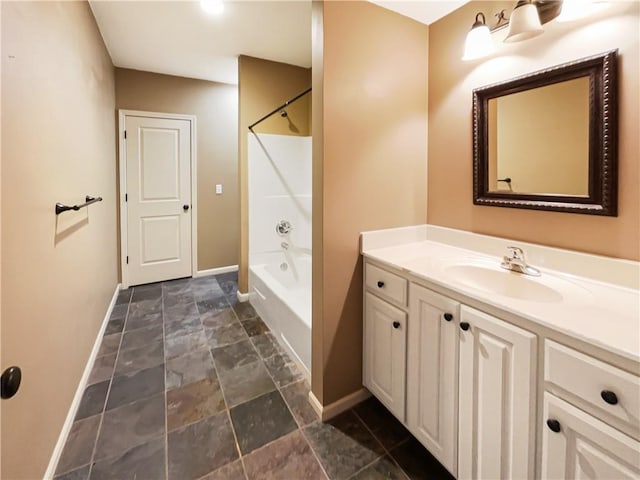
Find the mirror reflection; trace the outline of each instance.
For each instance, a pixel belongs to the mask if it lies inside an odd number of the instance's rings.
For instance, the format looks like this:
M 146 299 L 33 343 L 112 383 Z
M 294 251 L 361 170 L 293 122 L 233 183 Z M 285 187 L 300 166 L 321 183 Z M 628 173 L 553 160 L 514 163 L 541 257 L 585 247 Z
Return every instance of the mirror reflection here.
M 589 76 L 582 77 L 488 99 L 488 187 L 491 192 L 522 194 L 549 194 L 587 197 L 589 193 Z

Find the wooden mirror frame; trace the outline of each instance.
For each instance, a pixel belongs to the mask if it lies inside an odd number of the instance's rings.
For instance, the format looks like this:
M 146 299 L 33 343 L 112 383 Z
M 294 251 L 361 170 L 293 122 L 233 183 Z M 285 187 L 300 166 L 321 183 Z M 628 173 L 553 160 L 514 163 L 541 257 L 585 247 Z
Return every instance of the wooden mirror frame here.
M 617 191 L 618 169 L 617 146 L 617 49 L 560 65 L 473 90 L 473 204 L 480 205 L 543 210 L 610 216 L 617 216 Z M 488 175 L 489 146 L 488 125 L 488 103 L 491 99 L 580 77 L 589 77 L 589 161 L 588 196 L 563 195 L 539 193 L 535 194 L 490 191 Z

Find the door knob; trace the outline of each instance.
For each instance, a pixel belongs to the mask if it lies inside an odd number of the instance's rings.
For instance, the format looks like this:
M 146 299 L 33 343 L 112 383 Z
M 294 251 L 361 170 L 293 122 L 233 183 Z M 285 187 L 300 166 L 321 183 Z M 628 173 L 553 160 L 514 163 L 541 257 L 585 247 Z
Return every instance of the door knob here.
M 465 331 L 469 330 L 470 326 L 471 325 L 467 322 L 460 322 L 460 328 Z
M 394 329 L 398 329 L 400 326 L 401 325 L 400 322 L 394 321 L 393 324 L 392 323 Z
M 17 392 L 20 386 L 21 380 L 21 368 L 13 366 L 6 369 L 2 374 L 0 378 L 0 397 L 3 399 L 7 399 L 13 397 Z
M 185 212 L 189 210 L 190 206 L 185 204 L 184 206 L 183 204 L 183 209 Z
M 444 320 L 449 322 L 450 321 L 453 319 L 453 315 L 450 313 L 444 313 L 443 318 L 444 316 Z

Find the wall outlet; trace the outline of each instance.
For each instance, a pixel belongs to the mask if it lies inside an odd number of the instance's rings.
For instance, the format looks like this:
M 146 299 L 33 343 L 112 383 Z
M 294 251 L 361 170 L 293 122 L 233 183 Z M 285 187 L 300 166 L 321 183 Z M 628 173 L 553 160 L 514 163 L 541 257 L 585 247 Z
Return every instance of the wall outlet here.
M 215 189 L 215 193 L 218 195 L 222 194 L 222 184 L 216 184 Z

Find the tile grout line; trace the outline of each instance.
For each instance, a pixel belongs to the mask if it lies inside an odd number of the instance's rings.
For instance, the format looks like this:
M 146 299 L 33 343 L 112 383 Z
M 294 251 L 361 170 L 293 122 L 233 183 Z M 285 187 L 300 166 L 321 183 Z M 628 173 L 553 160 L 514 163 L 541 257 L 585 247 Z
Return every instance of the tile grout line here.
M 102 430 L 106 408 L 115 375 L 115 370 L 120 353 L 120 351 L 124 337 L 124 333 L 129 314 L 130 307 L 132 302 L 133 294 L 133 289 L 132 287 L 130 294 L 129 300 L 126 311 L 121 332 L 121 336 L 120 340 L 114 361 L 108 388 L 106 394 L 101 414 L 101 416 L 92 452 L 87 479 L 90 479 L 93 472 L 93 466 L 95 462 L 95 457 L 97 450 L 97 446 Z M 104 335 L 103 340 L 104 342 Z
M 167 363 L 166 340 L 165 333 L 166 335 L 165 320 L 165 309 L 164 304 L 165 296 L 164 285 L 161 288 L 161 309 L 162 327 L 163 333 L 162 337 L 163 347 L 164 373 L 164 418 L 165 422 L 164 441 L 165 458 L 164 465 L 165 480 L 169 480 L 169 474 L 168 467 L 169 459 L 168 436 L 168 410 L 167 387 Z
M 225 410 L 227 417 L 234 439 L 235 446 L 238 453 L 238 458 L 240 461 L 245 479 L 248 478 L 242 452 L 240 448 L 238 438 L 233 423 L 230 412 L 231 408 L 228 402 L 223 388 L 218 375 L 218 369 L 217 364 L 213 355 L 212 348 L 209 348 L 209 354 L 213 363 L 220 390 L 222 394 L 225 405 Z M 233 312 L 237 320 L 237 316 L 225 295 L 225 300 Z M 221 468 L 232 463 L 233 462 L 229 462 L 210 473 L 212 473 Z M 204 325 L 200 316 L 201 323 L 204 330 Z M 196 301 L 196 307 L 199 309 Z M 216 282 L 218 281 L 216 277 Z
M 356 417 L 362 424 L 365 428 L 378 443 L 382 448 L 385 453 L 380 457 L 375 460 L 365 467 L 352 475 L 351 478 L 366 468 L 367 468 L 386 456 L 388 456 L 391 460 L 400 470 L 408 480 L 409 476 L 408 475 L 391 454 L 390 450 L 394 449 L 387 449 L 386 447 L 378 437 L 357 412 L 354 407 L 351 410 Z M 404 443 L 411 438 L 407 438 L 397 444 L 394 448 Z
M 301 435 L 321 470 L 327 480 L 329 480 L 329 476 L 315 451 L 311 445 L 304 431 L 304 427 L 299 423 L 285 397 L 282 393 L 281 388 L 285 388 L 290 385 L 297 382 L 292 382 L 286 385 L 279 387 L 268 368 L 264 365 L 267 372 L 276 387 L 276 391 L 278 392 L 294 421 L 298 427 L 297 429 Z M 297 430 L 294 430 L 260 447 L 261 449 L 295 432 Z M 252 341 L 250 343 L 264 364 L 264 359 L 257 350 Z M 276 353 L 266 358 L 270 358 L 276 355 Z M 270 328 L 268 333 L 271 333 Z M 303 378 L 298 381 L 304 380 Z M 260 450 L 257 449 L 253 451 Z

